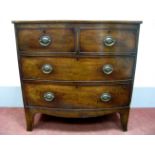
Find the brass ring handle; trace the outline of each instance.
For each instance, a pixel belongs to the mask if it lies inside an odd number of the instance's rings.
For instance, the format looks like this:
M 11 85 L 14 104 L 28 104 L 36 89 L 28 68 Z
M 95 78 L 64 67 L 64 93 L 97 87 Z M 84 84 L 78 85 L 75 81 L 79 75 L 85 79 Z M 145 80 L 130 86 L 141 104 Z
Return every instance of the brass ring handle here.
M 103 93 L 100 98 L 102 100 L 100 101 L 106 102 L 110 101 L 112 97 L 110 93 Z
M 44 64 L 42 67 L 42 72 L 45 74 L 50 74 L 53 70 L 53 69 L 52 65 L 48 64 Z
M 40 45 L 45 47 L 49 45 L 50 44 L 52 40 L 50 36 L 48 35 L 42 35 L 39 40 Z
M 48 101 L 53 101 L 55 97 L 54 93 L 50 92 L 46 92 L 45 94 L 44 92 L 43 98 L 44 96 L 44 100 L 50 102 Z
M 112 73 L 113 71 L 113 66 L 110 64 L 106 64 L 102 67 L 102 71 L 106 74 L 108 75 Z
M 116 42 L 116 40 L 111 36 L 106 36 L 104 39 L 104 45 L 109 47 L 113 46 Z

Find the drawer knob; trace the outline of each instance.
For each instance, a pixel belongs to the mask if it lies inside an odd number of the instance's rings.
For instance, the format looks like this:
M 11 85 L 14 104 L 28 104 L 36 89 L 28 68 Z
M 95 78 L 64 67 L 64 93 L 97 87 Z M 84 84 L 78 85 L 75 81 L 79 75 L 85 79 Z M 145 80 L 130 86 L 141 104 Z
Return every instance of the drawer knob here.
M 111 94 L 109 93 L 103 93 L 100 98 L 102 100 L 100 101 L 107 102 L 111 100 Z
M 42 67 L 42 72 L 45 74 L 50 74 L 53 70 L 53 69 L 52 65 L 48 64 L 44 64 Z
M 113 66 L 109 64 L 105 64 L 102 69 L 104 73 L 108 75 L 112 73 L 113 71 Z
M 111 47 L 112 46 L 116 43 L 116 40 L 111 36 L 107 36 L 104 38 L 104 42 L 105 46 Z
M 40 45 L 45 47 L 49 45 L 51 42 L 51 37 L 47 35 L 42 35 L 39 40 Z
M 53 101 L 55 97 L 53 93 L 51 92 L 46 92 L 46 94 L 45 92 L 43 96 L 45 101 Z

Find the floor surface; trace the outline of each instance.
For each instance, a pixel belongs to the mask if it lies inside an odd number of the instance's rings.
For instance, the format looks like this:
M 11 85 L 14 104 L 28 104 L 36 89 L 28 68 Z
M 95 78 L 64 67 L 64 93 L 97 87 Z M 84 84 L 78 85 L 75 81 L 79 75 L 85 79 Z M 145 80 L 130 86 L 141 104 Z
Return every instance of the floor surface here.
M 35 118 L 35 123 L 34 128 L 32 132 L 27 132 L 26 130 L 25 117 L 24 112 L 22 108 L 0 108 L 0 135 L 31 135 L 29 134 L 36 135 L 43 135 L 41 134 L 48 135 L 145 135 L 143 134 L 150 135 L 154 135 L 155 133 L 155 108 L 139 108 L 131 109 L 130 114 L 128 126 L 128 131 L 124 132 L 121 130 L 120 123 L 118 116 L 116 114 L 108 115 L 102 117 L 85 119 L 70 119 L 58 118 L 45 115 L 41 115 L 37 114 Z

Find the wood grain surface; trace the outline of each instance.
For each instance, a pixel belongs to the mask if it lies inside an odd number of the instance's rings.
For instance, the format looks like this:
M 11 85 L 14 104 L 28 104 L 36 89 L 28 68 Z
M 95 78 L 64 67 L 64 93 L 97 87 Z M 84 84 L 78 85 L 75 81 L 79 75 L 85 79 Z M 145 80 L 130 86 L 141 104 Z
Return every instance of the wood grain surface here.
M 131 85 L 125 85 L 95 86 L 74 86 L 62 85 L 46 84 L 42 83 L 44 84 L 24 84 L 24 90 L 26 98 L 26 101 L 28 105 L 32 105 L 49 107 L 58 108 L 71 108 L 69 109 L 76 108 L 83 108 L 87 109 L 92 108 L 108 108 L 113 107 L 126 106 L 130 104 L 130 99 Z M 110 101 L 106 102 L 101 101 L 100 96 L 101 98 L 102 93 L 104 93 L 107 92 L 111 94 L 112 98 Z M 43 98 L 45 92 L 51 92 L 55 95 L 55 99 L 52 101 L 45 101 L 44 96 Z
M 94 81 L 115 80 L 124 80 L 131 79 L 134 68 L 134 61 L 135 61 L 134 57 L 130 57 L 126 56 L 124 57 L 118 56 L 114 56 L 116 57 L 108 57 L 88 58 L 81 58 L 77 59 L 73 57 L 74 58 L 62 57 L 23 57 L 21 58 L 21 62 L 23 77 L 25 79 L 32 79 L 51 80 L 59 80 L 80 81 Z M 44 74 L 42 70 L 42 66 L 45 64 L 49 64 L 53 67 L 53 71 L 52 72 L 48 74 Z M 104 73 L 102 69 L 104 65 L 106 65 L 108 64 L 112 65 L 113 69 L 112 73 L 108 75 Z

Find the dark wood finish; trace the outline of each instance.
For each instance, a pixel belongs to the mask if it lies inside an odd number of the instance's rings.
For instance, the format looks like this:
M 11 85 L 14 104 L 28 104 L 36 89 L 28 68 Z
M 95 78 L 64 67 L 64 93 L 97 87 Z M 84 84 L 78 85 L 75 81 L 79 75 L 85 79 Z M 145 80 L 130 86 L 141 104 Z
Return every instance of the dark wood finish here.
M 27 126 L 27 130 L 32 131 L 34 119 L 36 113 L 41 113 L 61 117 L 76 118 L 95 117 L 113 113 L 119 113 L 122 127 L 125 132 L 127 130 L 127 126 L 129 114 L 130 104 L 132 93 L 136 63 L 139 29 L 141 21 L 14 21 L 15 26 L 17 50 L 20 75 L 23 97 L 25 112 Z M 49 35 L 52 39 L 52 43 L 46 47 L 42 47 L 39 43 L 40 36 L 44 34 Z M 117 42 L 111 47 L 105 47 L 103 40 L 106 35 L 112 36 Z M 43 64 L 51 64 L 54 68 L 52 73 L 46 75 L 42 73 L 41 68 Z M 102 66 L 105 64 L 112 64 L 114 71 L 109 75 L 105 75 L 102 71 Z M 44 92 L 50 92 L 54 93 L 55 97 L 53 101 L 44 101 Z M 111 94 L 111 100 L 107 102 L 101 101 L 100 96 L 105 92 Z
M 75 41 L 74 36 L 75 34 L 74 29 L 38 29 L 25 29 L 23 30 L 18 30 L 18 41 L 19 49 L 20 51 L 24 51 L 31 52 L 31 51 L 35 52 L 44 51 L 44 52 L 49 51 L 53 52 L 51 51 L 58 52 L 56 51 L 63 52 L 72 52 L 74 51 Z M 50 45 L 46 47 L 40 45 L 39 40 L 42 35 L 48 35 L 51 37 L 52 41 Z
M 34 119 L 35 113 L 32 112 L 31 109 L 27 108 L 25 108 L 25 115 L 26 119 L 27 131 L 32 131 L 34 123 Z
M 130 99 L 131 85 L 118 85 L 94 86 L 70 86 L 66 85 L 42 84 L 24 84 L 24 90 L 26 98 L 26 101 L 28 105 L 39 106 L 51 107 L 56 108 L 66 108 L 70 109 L 74 108 L 79 109 L 103 108 L 119 107 L 124 105 L 128 106 L 130 102 Z M 50 92 L 54 93 L 55 97 L 56 98 L 52 101 L 45 101 L 44 97 L 43 97 L 45 92 Z M 100 96 L 101 98 L 102 93 L 104 93 L 107 92 L 111 94 L 112 98 L 110 101 L 106 102 L 101 101 Z
M 110 29 L 102 30 L 98 29 L 100 30 L 95 29 L 81 30 L 80 33 L 80 51 L 85 52 L 137 52 L 135 51 L 136 45 L 136 37 L 137 35 L 135 31 L 121 30 L 117 29 Z M 112 36 L 116 41 L 116 43 L 111 47 L 107 47 L 104 43 L 104 38 L 107 36 Z
M 127 131 L 128 124 L 129 112 L 129 108 L 126 109 L 122 111 L 118 113 L 120 113 L 120 118 L 123 131 Z
M 40 29 L 59 28 L 65 28 L 80 27 L 80 29 L 96 28 L 96 29 L 100 28 L 105 29 L 120 29 L 137 30 L 139 28 L 139 24 L 143 23 L 140 21 L 77 21 L 60 21 L 56 20 L 58 21 L 14 21 L 12 22 L 16 25 L 16 29 Z
M 96 117 L 105 115 L 113 113 L 120 113 L 124 112 L 124 115 L 127 111 L 127 114 L 129 109 L 130 108 L 126 107 L 113 108 L 95 109 L 68 109 L 52 108 L 42 107 L 38 107 L 34 106 L 36 107 L 28 107 L 29 111 L 30 112 L 26 114 L 32 113 L 28 116 L 33 119 L 27 119 L 27 131 L 32 131 L 34 119 L 34 117 L 32 117 L 32 115 L 35 116 L 35 114 L 39 112 L 40 113 L 50 115 L 52 114 L 53 116 L 69 118 L 81 118 Z M 127 120 L 125 121 L 124 119 L 124 122 L 121 122 L 121 125 L 125 127 L 123 128 L 122 126 L 123 131 L 126 131 L 127 129 Z M 25 109 L 27 109 L 26 107 Z
M 80 81 L 94 81 L 115 80 L 121 80 L 130 79 L 132 78 L 132 74 L 134 62 L 134 57 L 127 57 L 129 56 L 124 57 L 118 56 L 114 56 L 116 57 L 111 57 L 85 58 L 81 58 L 77 59 L 73 57 L 74 58 L 62 57 L 53 57 L 55 58 L 49 57 L 37 57 L 37 59 L 34 57 L 22 57 L 21 59 L 21 63 L 23 75 L 24 80 L 25 79 L 32 79 L 53 80 L 59 80 Z M 113 67 L 113 72 L 109 75 L 105 74 L 102 70 L 103 66 L 107 64 L 111 64 Z M 43 73 L 42 68 L 43 64 L 49 64 L 53 66 L 53 70 L 51 73 L 47 74 Z
M 20 21 L 12 21 L 12 23 L 17 24 L 52 24 L 50 23 L 55 24 L 59 23 L 63 24 L 67 23 L 80 24 L 116 24 L 114 25 L 119 24 L 123 24 L 123 25 L 127 24 L 131 24 L 131 25 L 136 24 L 140 24 L 143 22 L 141 21 L 134 21 L 124 20 L 120 21 L 116 20 L 117 21 L 112 20 L 114 21 L 106 20 L 97 20 L 99 21 L 95 20 L 64 20 L 66 21 L 60 20 L 37 20 L 39 21 L 35 20 L 37 21 L 32 20 L 26 21 L 22 20 Z

